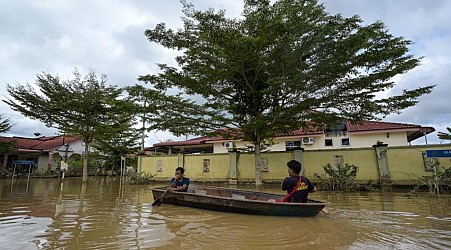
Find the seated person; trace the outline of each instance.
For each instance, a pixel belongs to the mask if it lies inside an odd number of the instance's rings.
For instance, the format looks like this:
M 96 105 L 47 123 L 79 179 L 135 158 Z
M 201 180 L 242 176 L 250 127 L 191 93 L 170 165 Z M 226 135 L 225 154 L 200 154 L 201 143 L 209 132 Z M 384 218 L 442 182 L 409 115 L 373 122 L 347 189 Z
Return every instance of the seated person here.
M 289 202 L 293 202 L 306 203 L 308 198 L 308 194 L 312 192 L 316 192 L 318 190 L 314 186 L 307 178 L 300 175 L 301 169 L 302 168 L 301 163 L 295 160 L 292 160 L 287 163 L 289 176 L 285 178 L 282 184 L 282 190 L 287 191 L 287 195 L 285 196 L 283 201 Z
M 170 186 L 168 189 L 169 192 L 176 191 L 182 192 L 186 192 L 188 191 L 188 187 L 190 182 L 189 178 L 184 177 L 184 168 L 180 167 L 177 167 L 175 171 L 175 178 L 172 178 L 170 181 Z

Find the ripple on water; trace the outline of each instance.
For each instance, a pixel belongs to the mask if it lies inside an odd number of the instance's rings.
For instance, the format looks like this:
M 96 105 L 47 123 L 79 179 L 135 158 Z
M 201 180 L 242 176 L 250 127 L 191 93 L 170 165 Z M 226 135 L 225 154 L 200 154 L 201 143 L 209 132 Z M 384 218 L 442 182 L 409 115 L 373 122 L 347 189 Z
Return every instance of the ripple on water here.
M 60 183 L 56 180 L 33 180 L 28 197 L 19 197 L 15 195 L 3 195 L 10 192 L 9 185 L 0 192 L 0 249 L 9 249 L 13 245 L 18 249 L 147 249 L 151 248 L 170 249 L 298 249 L 302 248 L 319 249 L 407 249 L 411 248 L 426 249 L 451 249 L 449 202 L 445 196 L 439 199 L 424 197 L 407 197 L 394 193 L 383 194 L 377 193 L 352 194 L 333 192 L 317 192 L 313 197 L 332 203 L 329 216 L 320 214 L 314 218 L 292 218 L 233 214 L 181 207 L 164 204 L 159 207 L 152 207 L 153 198 L 149 188 L 127 186 L 123 193 L 119 195 L 119 187 L 114 178 L 90 178 L 85 194 L 82 195 L 78 179 L 68 179 L 64 185 L 64 194 L 59 193 Z
M 438 220 L 442 222 L 449 222 L 448 220 L 428 217 L 424 217 L 414 213 L 390 211 L 346 210 L 337 209 L 336 217 L 343 219 L 348 219 L 358 230 L 362 232 L 361 236 L 349 247 L 352 249 L 407 249 L 413 246 L 417 249 L 429 249 L 433 248 L 442 249 L 451 249 L 451 233 L 448 223 L 442 224 L 449 229 L 445 230 L 433 229 L 438 225 L 433 225 L 423 219 Z M 415 223 L 412 222 L 412 218 L 415 218 Z
M 439 221 L 447 222 L 451 222 L 451 217 L 437 218 L 439 217 L 431 216 L 427 216 L 426 219 L 434 220 Z

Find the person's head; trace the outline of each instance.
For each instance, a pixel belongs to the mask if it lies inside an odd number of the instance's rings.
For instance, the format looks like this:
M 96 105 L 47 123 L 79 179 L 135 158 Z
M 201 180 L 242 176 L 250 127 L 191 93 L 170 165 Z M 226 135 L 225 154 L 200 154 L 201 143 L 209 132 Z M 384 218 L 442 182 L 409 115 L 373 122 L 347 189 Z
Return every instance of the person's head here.
M 177 167 L 175 170 L 175 175 L 178 179 L 179 178 L 183 177 L 184 173 L 184 168 L 180 167 Z
M 293 174 L 299 174 L 301 171 L 302 167 L 300 162 L 295 160 L 292 160 L 287 163 L 288 168 L 288 172 L 290 173 L 290 169 Z

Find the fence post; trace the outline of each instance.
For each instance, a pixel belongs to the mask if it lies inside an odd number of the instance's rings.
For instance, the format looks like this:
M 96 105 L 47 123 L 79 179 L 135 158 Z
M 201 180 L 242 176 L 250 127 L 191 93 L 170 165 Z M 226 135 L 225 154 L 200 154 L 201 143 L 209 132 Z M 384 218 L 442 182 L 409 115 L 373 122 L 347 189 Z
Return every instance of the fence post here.
M 391 179 L 389 167 L 387 153 L 387 148 L 388 144 L 385 144 L 379 143 L 373 146 L 375 149 L 378 167 L 379 173 L 379 180 L 381 184 L 389 184 L 393 181 Z
M 229 170 L 228 183 L 231 184 L 237 184 L 237 152 L 235 151 L 230 151 L 229 154 Z
M 293 149 L 294 160 L 295 160 L 301 163 L 303 167 L 302 160 L 302 155 L 303 149 L 300 150 L 298 149 L 294 150 Z M 304 167 L 301 168 L 301 173 L 299 174 L 303 175 L 304 169 Z
M 180 167 L 184 168 L 184 153 L 179 153 L 178 156 L 178 167 Z

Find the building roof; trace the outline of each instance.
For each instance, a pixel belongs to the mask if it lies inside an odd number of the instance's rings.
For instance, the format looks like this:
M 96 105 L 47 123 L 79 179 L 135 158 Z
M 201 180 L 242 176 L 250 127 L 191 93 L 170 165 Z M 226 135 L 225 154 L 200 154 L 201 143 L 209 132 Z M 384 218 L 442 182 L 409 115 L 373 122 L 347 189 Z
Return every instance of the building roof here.
M 346 123 L 346 127 L 348 132 L 359 132 L 368 131 L 389 130 L 402 130 L 416 128 L 418 129 L 422 126 L 413 124 L 396 123 L 390 122 L 368 121 L 364 121 L 360 123 L 356 123 L 354 124 L 348 121 Z
M 66 143 L 70 143 L 81 139 L 78 137 L 51 136 L 49 137 L 27 138 L 23 137 L 8 137 L 0 136 L 0 141 L 15 141 L 18 149 L 14 152 L 32 152 L 49 151 L 53 149 L 58 148 Z
M 199 137 L 184 141 L 172 141 L 164 142 L 153 144 L 153 147 L 173 146 L 177 146 L 194 145 L 205 144 L 206 141 L 210 141 L 215 140 L 222 139 L 222 137 L 209 137 L 205 136 L 203 137 Z
M 343 126 L 347 132 L 352 132 L 361 133 L 383 131 L 411 131 L 408 135 L 408 141 L 414 140 L 426 134 L 431 133 L 435 131 L 435 129 L 431 127 L 421 127 L 420 125 L 388 122 L 372 121 L 365 121 L 358 123 L 352 123 L 348 120 Z M 212 137 L 205 136 L 183 141 L 175 141 L 156 143 L 152 145 L 154 146 L 147 149 L 152 149 L 161 147 L 182 146 L 200 145 L 215 141 L 223 141 L 228 139 L 220 136 Z M 299 129 L 283 135 L 277 136 L 280 137 L 298 136 L 301 137 L 312 136 L 324 133 L 324 128 L 314 127 L 313 126 L 305 129 Z

